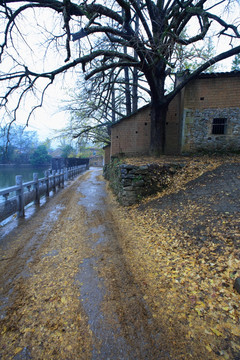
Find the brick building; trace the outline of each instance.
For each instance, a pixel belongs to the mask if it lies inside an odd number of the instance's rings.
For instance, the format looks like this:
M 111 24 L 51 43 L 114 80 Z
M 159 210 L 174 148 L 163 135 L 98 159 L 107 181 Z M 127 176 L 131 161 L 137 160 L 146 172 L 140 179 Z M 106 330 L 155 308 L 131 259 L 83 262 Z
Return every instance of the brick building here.
M 118 122 L 111 126 L 111 156 L 125 154 L 143 154 L 148 153 L 150 144 L 150 112 L 151 110 L 149 104 L 148 106 L 143 107 L 133 114 L 127 117 L 123 118 Z
M 166 122 L 166 154 L 174 154 L 191 153 L 203 150 L 240 150 L 240 71 L 233 71 L 235 72 L 223 73 L 202 74 L 196 79 L 187 84 L 183 90 L 175 97 L 169 105 Z M 150 104 L 140 109 L 135 113 L 122 119 L 111 127 L 111 147 L 106 149 L 106 157 L 105 162 L 108 162 L 111 156 L 116 156 L 122 154 L 134 155 L 135 154 L 148 154 L 150 145 Z

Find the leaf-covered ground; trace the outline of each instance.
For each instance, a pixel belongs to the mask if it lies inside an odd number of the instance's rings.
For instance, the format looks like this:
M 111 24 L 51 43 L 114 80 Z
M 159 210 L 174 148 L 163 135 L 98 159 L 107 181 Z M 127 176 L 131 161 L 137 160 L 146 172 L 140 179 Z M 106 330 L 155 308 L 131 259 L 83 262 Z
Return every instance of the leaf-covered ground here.
M 81 194 L 77 192 L 78 183 L 74 182 L 69 189 L 65 189 L 44 206 L 33 218 L 23 222 L 16 230 L 10 233 L 1 245 L 0 276 L 1 303 L 0 340 L 0 359 L 86 359 L 91 358 L 91 332 L 88 325 L 88 321 L 79 299 L 79 292 L 75 283 L 80 264 L 88 253 L 88 249 L 82 238 L 85 230 L 84 223 L 85 215 L 83 210 L 78 204 Z
M 239 156 L 233 157 L 217 158 L 201 157 L 189 159 L 175 158 L 170 161 L 184 161 L 186 165 L 175 177 L 170 187 L 163 192 L 146 199 L 140 204 L 121 211 L 120 217 L 121 229 L 128 236 L 122 237 L 124 253 L 138 282 L 144 290 L 144 298 L 150 306 L 154 317 L 168 332 L 166 341 L 172 350 L 171 359 L 186 359 L 186 349 L 188 349 L 188 359 L 240 359 L 240 324 L 239 320 L 240 300 L 240 295 L 233 287 L 234 279 L 240 275 L 240 241 L 239 237 L 240 191 L 240 169 Z M 156 159 L 133 159 L 124 159 L 130 163 L 140 165 L 151 162 L 156 162 Z M 169 162 L 169 157 L 160 161 Z M 205 348 L 205 355 L 201 352 Z
M 202 360 L 225 359 L 236 360 L 240 358 L 239 294 L 233 288 L 234 279 L 239 275 L 239 210 L 240 166 L 239 157 L 217 158 L 176 158 L 170 160 L 186 163 L 185 167 L 175 176 L 170 187 L 163 192 L 144 200 L 141 204 L 126 208 L 119 206 L 109 190 L 109 196 L 104 192 L 99 194 L 97 189 L 104 186 L 103 178 L 96 179 L 91 171 L 82 176 L 69 187 L 59 193 L 30 219 L 25 221 L 0 243 L 1 253 L 0 264 L 1 316 L 0 327 L 0 358 L 5 360 L 36 359 L 84 359 L 125 359 Z M 96 311 L 92 288 L 96 285 L 102 288 L 103 298 L 99 306 L 101 330 L 94 333 L 94 319 L 91 325 L 91 311 Z M 78 281 L 85 264 L 94 264 L 92 274 L 87 280 L 89 289 Z M 104 345 L 113 346 L 111 336 L 106 338 L 106 332 L 114 333 L 115 347 L 111 351 L 122 356 L 104 356 Z M 88 204 L 88 198 L 81 193 L 83 182 L 97 202 Z M 157 161 L 150 158 L 126 160 L 138 164 Z M 169 157 L 160 160 L 169 163 Z

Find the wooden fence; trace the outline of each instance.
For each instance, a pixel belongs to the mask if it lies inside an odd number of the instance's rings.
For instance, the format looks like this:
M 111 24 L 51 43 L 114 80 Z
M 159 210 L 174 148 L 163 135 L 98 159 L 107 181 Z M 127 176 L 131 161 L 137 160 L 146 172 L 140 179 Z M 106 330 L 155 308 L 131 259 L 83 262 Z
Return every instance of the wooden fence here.
M 50 191 L 56 192 L 57 188 L 64 188 L 64 182 L 68 180 L 73 178 L 88 168 L 87 165 L 82 165 L 71 168 L 66 168 L 60 171 L 50 170 L 46 171 L 43 178 L 38 179 L 38 174 L 36 173 L 33 174 L 33 180 L 25 183 L 22 182 L 22 176 L 17 174 L 16 179 L 16 185 L 2 190 L 0 190 L 0 217 L 0 222 L 4 220 L 10 216 L 16 213 L 18 217 L 24 217 L 25 213 L 25 206 L 31 203 L 38 205 L 40 204 L 40 197 L 45 195 L 48 198 Z M 2 197 L 4 201 L 1 201 Z

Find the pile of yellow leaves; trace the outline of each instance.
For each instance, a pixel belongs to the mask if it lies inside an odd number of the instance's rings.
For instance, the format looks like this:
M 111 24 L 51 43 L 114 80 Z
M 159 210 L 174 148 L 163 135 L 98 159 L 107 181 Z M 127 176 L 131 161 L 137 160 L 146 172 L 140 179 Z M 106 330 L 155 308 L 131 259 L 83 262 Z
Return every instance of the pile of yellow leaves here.
M 240 295 L 233 287 L 234 279 L 240 275 L 239 226 L 239 213 L 214 212 L 213 207 L 216 199 L 210 197 L 207 205 L 195 198 L 181 201 L 184 197 L 179 196 L 180 202 L 176 202 L 176 193 L 191 190 L 190 181 L 198 178 L 207 171 L 211 171 L 223 164 L 239 162 L 239 156 L 228 158 L 212 158 L 207 157 L 188 159 L 183 159 L 186 163 L 185 168 L 176 175 L 171 186 L 163 192 L 143 200 L 142 205 L 136 205 L 117 213 L 123 235 L 128 228 L 128 237 L 122 236 L 123 242 L 122 246 L 132 272 L 140 285 L 144 294 L 144 298 L 152 310 L 153 316 L 160 328 L 164 326 L 168 334 L 168 340 L 178 344 L 175 348 L 175 359 L 186 359 L 178 352 L 181 346 L 189 347 L 189 358 L 196 359 L 197 348 L 201 346 L 207 353 L 198 355 L 198 359 L 236 359 L 240 357 L 240 325 L 239 321 Z M 140 162 L 133 158 L 126 161 L 140 165 L 153 160 L 143 158 Z M 207 186 L 205 183 L 198 186 Z

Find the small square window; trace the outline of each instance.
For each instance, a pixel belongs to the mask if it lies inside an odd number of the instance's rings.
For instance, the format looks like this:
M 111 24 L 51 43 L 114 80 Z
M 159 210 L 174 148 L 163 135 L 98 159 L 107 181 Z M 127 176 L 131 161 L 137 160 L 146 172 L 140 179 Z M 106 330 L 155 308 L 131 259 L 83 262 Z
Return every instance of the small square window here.
M 212 134 L 219 135 L 224 135 L 226 132 L 227 119 L 225 118 L 214 118 L 212 124 Z

